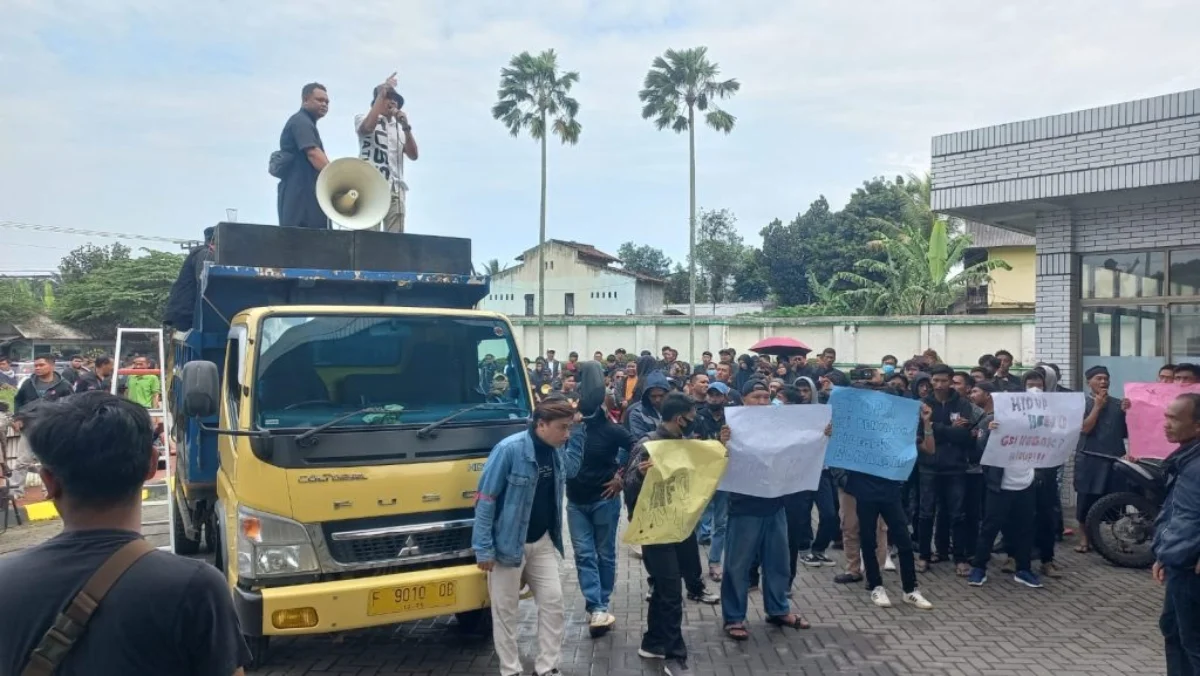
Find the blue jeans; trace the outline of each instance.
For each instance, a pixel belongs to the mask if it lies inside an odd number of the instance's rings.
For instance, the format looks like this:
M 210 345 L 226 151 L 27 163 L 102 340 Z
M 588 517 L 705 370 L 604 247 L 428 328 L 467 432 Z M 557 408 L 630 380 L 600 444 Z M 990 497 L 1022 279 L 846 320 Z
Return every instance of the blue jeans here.
M 751 569 L 756 559 L 762 562 L 762 590 L 765 610 L 768 616 L 786 617 L 791 611 L 787 595 L 789 580 L 786 512 L 782 507 L 770 516 L 729 516 L 725 541 L 725 570 L 721 585 L 721 601 L 723 620 L 726 625 L 745 622 L 747 612 L 747 600 Z
M 616 539 L 621 507 L 620 498 L 612 498 L 589 504 L 577 504 L 568 500 L 567 509 L 567 521 L 573 548 L 578 580 L 585 600 L 587 612 L 607 611 L 615 582 L 616 568 Z
M 721 491 L 716 491 L 706 507 L 697 530 L 697 539 L 711 539 L 708 557 L 709 565 L 720 565 L 727 531 L 728 507 L 728 493 Z

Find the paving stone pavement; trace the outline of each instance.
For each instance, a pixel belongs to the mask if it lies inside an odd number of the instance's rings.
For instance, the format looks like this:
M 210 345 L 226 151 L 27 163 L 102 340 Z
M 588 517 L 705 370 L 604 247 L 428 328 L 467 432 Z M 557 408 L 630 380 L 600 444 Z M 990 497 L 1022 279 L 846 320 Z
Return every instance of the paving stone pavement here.
M 1163 594 L 1146 571 L 1113 568 L 1096 555 L 1076 555 L 1065 542 L 1057 552 L 1065 576 L 1038 590 L 1025 588 L 999 572 L 1000 558 L 994 559 L 987 585 L 970 589 L 947 562 L 920 576 L 921 587 L 936 609 L 922 612 L 900 603 L 899 575 L 885 572 L 885 582 L 897 607 L 877 610 L 862 585 L 836 586 L 831 579 L 840 568 L 802 569 L 796 579 L 793 607 L 812 621 L 813 629 L 802 632 L 765 625 L 760 594 L 751 593 L 749 621 L 750 640 L 737 644 L 722 637 L 719 607 L 687 603 L 684 632 L 696 674 L 724 676 L 757 676 L 761 674 L 968 675 L 1097 676 L 1162 673 L 1165 667 L 1157 621 Z M 273 676 L 390 676 L 497 675 L 499 669 L 488 637 L 465 636 L 456 630 L 452 619 L 438 619 L 340 635 L 276 640 L 267 666 L 252 673 Z M 612 606 L 619 623 L 609 635 L 591 640 L 569 548 L 561 569 L 569 617 L 562 657 L 563 676 L 630 676 L 662 673 L 662 666 L 636 657 L 646 616 L 645 577 L 641 564 L 622 545 Z M 536 631 L 536 607 L 523 601 L 518 637 L 527 673 L 531 673 Z

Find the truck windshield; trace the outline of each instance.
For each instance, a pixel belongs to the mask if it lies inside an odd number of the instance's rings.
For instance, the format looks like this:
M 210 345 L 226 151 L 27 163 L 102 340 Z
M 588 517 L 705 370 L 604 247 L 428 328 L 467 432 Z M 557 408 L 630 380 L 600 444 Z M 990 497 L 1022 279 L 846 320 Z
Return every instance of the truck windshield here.
M 352 416 L 334 426 L 397 425 L 424 425 L 466 408 L 488 402 L 511 406 L 481 407 L 457 417 L 452 424 L 525 418 L 531 413 L 518 356 L 509 327 L 500 320 L 430 316 L 375 317 L 322 315 L 316 316 L 271 316 L 263 320 L 258 347 L 255 410 L 256 422 L 265 429 L 309 428 L 367 407 L 374 410 Z

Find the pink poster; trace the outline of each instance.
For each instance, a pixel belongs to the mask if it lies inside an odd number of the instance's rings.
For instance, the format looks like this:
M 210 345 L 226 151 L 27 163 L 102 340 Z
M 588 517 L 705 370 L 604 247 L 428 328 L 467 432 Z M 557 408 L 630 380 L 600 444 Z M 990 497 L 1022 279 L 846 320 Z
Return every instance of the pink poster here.
M 1164 429 L 1164 417 L 1168 404 L 1179 395 L 1185 393 L 1200 393 L 1200 385 L 1182 385 L 1158 383 L 1125 383 L 1124 388 L 1124 396 L 1130 403 L 1126 418 L 1129 435 L 1130 454 L 1137 458 L 1165 458 L 1177 447 L 1166 439 Z

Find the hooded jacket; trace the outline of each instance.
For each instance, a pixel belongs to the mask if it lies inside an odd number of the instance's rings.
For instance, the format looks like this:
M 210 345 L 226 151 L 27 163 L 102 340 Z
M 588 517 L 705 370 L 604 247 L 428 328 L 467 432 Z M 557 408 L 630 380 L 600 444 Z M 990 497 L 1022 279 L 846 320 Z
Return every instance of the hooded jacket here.
M 822 394 L 811 377 L 805 376 L 800 376 L 793 381 L 793 386 L 798 386 L 800 381 L 804 381 L 811 390 L 810 401 L 805 403 L 811 404 L 822 403 L 820 400 Z
M 666 392 L 670 392 L 670 385 L 666 376 L 660 371 L 654 371 L 645 377 L 644 386 L 639 382 L 641 393 L 639 403 L 629 409 L 628 428 L 634 439 L 639 440 L 654 431 L 661 422 L 661 413 L 650 403 L 649 396 L 650 391 L 654 389 L 660 389 Z
M 584 418 L 583 422 L 586 433 L 581 466 L 576 476 L 566 480 L 566 494 L 570 502 L 577 504 L 593 504 L 603 498 L 604 485 L 617 476 L 624 466 L 636 441 L 626 428 L 610 421 L 597 399 L 602 401 L 604 389 L 602 367 L 594 361 L 580 365 L 579 409 Z
M 921 371 L 917 373 L 912 379 L 909 386 L 909 397 L 919 401 L 922 399 L 919 395 L 919 384 L 922 382 L 930 382 L 931 378 L 929 373 Z
M 1162 510 L 1157 518 L 1153 547 L 1157 561 L 1167 567 L 1183 569 L 1190 574 L 1200 558 L 1200 441 L 1194 440 L 1187 446 L 1181 446 L 1164 461 L 1164 470 L 1167 477 L 1168 492 Z
M 631 454 L 623 475 L 624 498 L 628 513 L 631 519 L 634 512 L 645 477 L 638 467 L 640 463 L 650 458 L 645 446 L 646 442 L 667 439 L 674 439 L 681 438 L 671 434 L 667 429 L 660 425 L 638 441 Z
M 952 414 L 956 414 L 968 423 L 972 421 L 973 405 L 951 388 L 946 402 L 940 402 L 933 392 L 921 401 L 932 409 L 931 423 L 934 431 L 935 447 L 935 454 L 919 454 L 918 465 L 923 471 L 950 474 L 964 472 L 968 469 L 969 461 L 975 450 L 975 441 L 970 426 L 955 426 L 952 422 Z M 920 382 L 920 375 L 913 382 Z
M 70 395 L 74 392 L 72 385 L 55 372 L 53 381 L 42 397 L 39 398 L 35 383 L 37 376 L 31 376 L 22 383 L 14 397 L 14 413 L 33 402 L 41 400 L 54 401 Z

